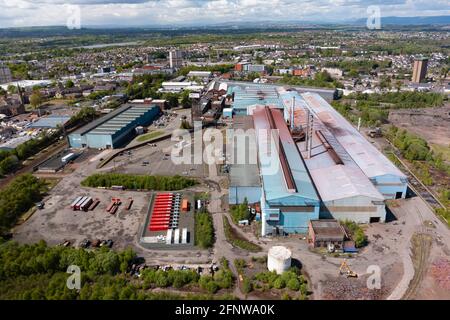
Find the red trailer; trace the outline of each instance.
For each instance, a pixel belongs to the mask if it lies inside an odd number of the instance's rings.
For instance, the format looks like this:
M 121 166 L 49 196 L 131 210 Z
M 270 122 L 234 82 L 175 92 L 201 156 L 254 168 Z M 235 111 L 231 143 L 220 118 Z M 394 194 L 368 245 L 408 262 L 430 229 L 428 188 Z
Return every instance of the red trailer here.
M 154 210 L 151 212 L 156 213 L 169 213 L 173 210 L 169 209 L 157 209 L 159 210 Z
M 108 212 L 111 214 L 115 214 L 117 212 L 119 205 L 115 204 L 114 205 L 110 211 Z
M 170 216 L 155 216 L 150 220 L 151 222 L 158 221 L 166 221 L 170 219 Z
M 162 217 L 169 216 L 172 214 L 168 213 L 154 213 L 153 212 L 152 217 Z
M 106 211 L 112 213 L 113 215 L 117 209 L 117 208 L 115 209 L 114 213 L 111 212 L 111 210 L 113 210 L 116 206 L 118 207 L 121 203 L 121 200 L 118 198 L 112 198 L 111 202 L 108 206 L 106 210 Z
M 158 227 L 162 226 L 163 227 L 167 227 L 169 226 L 169 222 L 166 222 L 162 223 L 154 223 L 150 224 L 150 227 Z
M 151 227 L 150 230 L 151 231 L 157 232 L 158 231 L 164 231 L 168 230 L 168 227 Z
M 152 226 L 163 225 L 167 225 L 170 223 L 167 221 L 151 221 L 150 224 Z
M 107 212 L 110 212 L 115 205 L 115 201 L 111 201 L 111 202 L 106 209 Z
M 163 207 L 170 206 L 173 204 L 170 202 L 162 202 L 158 203 L 156 203 L 155 202 L 154 207 Z
M 125 210 L 128 210 L 126 211 L 130 210 L 133 203 L 133 198 L 129 197 L 131 198 L 128 198 L 128 200 L 125 206 Z
M 100 202 L 99 198 L 98 200 L 97 198 L 89 208 L 90 211 L 92 211 L 97 207 Z

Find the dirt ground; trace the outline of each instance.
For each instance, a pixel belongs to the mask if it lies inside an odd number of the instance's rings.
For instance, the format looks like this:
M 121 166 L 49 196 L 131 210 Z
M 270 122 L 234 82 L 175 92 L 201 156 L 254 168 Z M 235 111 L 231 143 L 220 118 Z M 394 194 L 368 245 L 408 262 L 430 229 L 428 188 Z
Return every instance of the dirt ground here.
M 59 244 L 64 240 L 70 240 L 76 247 L 85 238 L 92 240 L 98 239 L 103 240 L 111 239 L 115 242 L 113 248 L 120 249 L 131 247 L 141 256 L 146 259 L 148 264 L 195 264 L 210 263 L 212 259 L 211 252 L 194 248 L 182 250 L 176 250 L 168 252 L 159 250 L 148 250 L 141 247 L 138 243 L 138 235 L 144 223 L 150 199 L 151 192 L 119 191 L 80 187 L 80 182 L 86 177 L 97 172 L 109 172 L 112 168 L 95 169 L 103 154 L 93 153 L 91 157 L 82 158 L 77 160 L 66 173 L 59 173 L 54 175 L 61 179 L 44 200 L 46 207 L 42 210 L 37 210 L 26 222 L 16 227 L 13 233 L 13 239 L 22 243 L 29 243 L 36 242 L 42 239 L 51 245 Z M 88 195 L 101 201 L 95 210 L 86 212 L 80 211 L 73 211 L 70 206 L 74 199 L 82 195 Z M 134 202 L 130 211 L 125 211 L 122 205 L 114 216 L 105 211 L 112 197 L 119 197 L 124 204 L 129 197 L 133 197 Z M 199 185 L 188 190 L 195 192 L 203 192 L 208 191 L 207 186 Z M 146 147 L 139 151 L 145 155 Z M 153 174 L 165 174 L 156 172 Z M 41 177 L 46 176 L 39 173 Z
M 19 242 L 34 242 L 44 238 L 50 245 L 55 245 L 67 239 L 76 245 L 85 238 L 92 240 L 97 239 L 103 240 L 111 239 L 115 242 L 114 246 L 118 248 L 124 248 L 134 241 L 141 218 L 145 214 L 149 199 L 149 193 L 139 192 L 114 191 L 89 188 L 84 188 L 79 185 L 80 179 L 71 179 L 79 174 L 75 173 L 61 180 L 54 188 L 45 200 L 45 209 L 37 211 L 28 221 L 15 229 L 14 238 Z M 70 207 L 70 203 L 79 196 L 89 196 L 100 199 L 100 204 L 92 211 L 73 211 Z M 112 197 L 119 197 L 124 204 L 130 196 L 134 201 L 132 208 L 128 211 L 124 210 L 124 205 L 121 206 L 116 214 L 112 215 L 106 212 L 106 208 L 109 204 Z
M 389 122 L 399 127 L 404 128 L 422 137 L 430 143 L 446 146 L 448 147 L 450 142 L 450 103 L 445 106 L 440 108 L 413 109 L 411 110 L 394 110 L 390 112 L 389 118 Z

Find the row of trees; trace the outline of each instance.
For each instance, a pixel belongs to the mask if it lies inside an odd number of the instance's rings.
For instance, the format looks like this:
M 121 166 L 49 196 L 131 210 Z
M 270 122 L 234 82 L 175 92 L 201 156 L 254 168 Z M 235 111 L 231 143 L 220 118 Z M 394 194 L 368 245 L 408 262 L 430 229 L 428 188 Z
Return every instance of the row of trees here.
M 157 74 L 159 75 L 149 75 L 135 76 L 132 83 L 130 83 L 126 89 L 126 94 L 132 99 L 141 99 L 148 98 L 159 99 L 163 99 L 167 100 L 168 106 L 170 108 L 176 108 L 180 104 L 185 108 L 190 108 L 192 103 L 188 91 L 184 91 L 181 93 L 161 93 L 157 91 L 162 87 L 162 82 L 169 80 L 169 77 L 166 75 Z
M 421 138 L 416 135 L 410 133 L 405 130 L 402 130 L 394 126 L 390 126 L 387 131 L 386 136 L 402 153 L 405 158 L 411 161 L 418 161 L 431 160 L 433 155 L 428 144 L 425 140 Z
M 213 221 L 211 216 L 209 212 L 205 210 L 202 211 L 195 214 L 195 244 L 199 246 L 204 249 L 212 247 L 214 243 L 214 230 Z
M 357 101 L 355 108 L 358 112 L 353 112 L 351 105 L 347 102 L 343 103 L 339 101 L 332 101 L 331 104 L 338 112 L 351 122 L 357 124 L 358 120 L 360 116 L 363 126 L 380 126 L 383 124 L 388 122 L 389 111 L 378 107 L 375 107 L 370 104 L 363 101 Z
M 412 162 L 415 173 L 422 181 L 425 185 L 433 185 L 433 179 L 430 173 L 430 167 L 432 167 L 446 175 L 450 175 L 450 166 L 444 160 L 442 153 L 437 153 L 433 151 L 425 140 L 416 135 L 391 125 L 386 132 L 387 139 L 399 149 L 403 157 Z
M 392 64 L 391 60 L 376 61 L 374 60 L 341 60 L 343 61 L 331 62 L 326 63 L 325 67 L 330 67 L 342 69 L 343 71 L 348 72 L 352 76 L 358 76 L 359 73 L 363 73 L 367 74 L 379 68 L 390 68 Z
M 252 278 L 253 285 L 252 287 L 256 289 L 272 289 L 272 288 L 281 290 L 286 288 L 292 291 L 299 291 L 303 299 L 307 298 L 308 290 L 308 285 L 306 279 L 302 276 L 297 268 L 294 267 L 289 270 L 284 272 L 279 276 L 275 271 L 267 271 L 258 273 Z
M 0 190 L 0 236 L 7 234 L 12 226 L 14 226 L 20 216 L 29 210 L 34 204 L 36 202 L 42 200 L 42 195 L 45 191 L 45 183 L 30 174 L 26 174 L 17 177 L 6 187 Z
M 328 72 L 323 71 L 315 74 L 314 78 L 306 78 L 298 77 L 290 75 L 286 75 L 279 81 L 282 83 L 297 86 L 324 87 L 327 88 L 344 88 L 343 84 L 336 80 L 332 78 Z
M 69 265 L 75 265 L 80 267 L 81 271 L 92 276 L 106 274 L 113 275 L 126 272 L 130 263 L 137 256 L 130 248 L 119 253 L 104 247 L 97 250 L 85 250 L 81 248 L 65 247 L 61 246 L 49 247 L 42 239 L 39 243 L 20 245 L 14 241 L 9 241 L 0 246 L 0 281 L 16 277 L 61 272 L 66 272 Z
M 246 250 L 253 252 L 256 252 L 261 251 L 261 247 L 254 243 L 249 241 L 244 238 L 241 237 L 231 225 L 227 217 L 223 216 L 224 231 L 227 241 L 231 243 L 233 246 Z
M 389 104 L 389 108 L 414 108 L 437 107 L 442 106 L 444 102 L 445 97 L 441 94 L 437 93 L 417 92 L 390 92 L 377 94 L 357 93 L 349 95 L 347 99 L 355 99 L 359 101 L 365 101 L 373 104 L 371 105 Z
M 89 176 L 81 182 L 81 186 L 92 187 L 104 187 L 109 188 L 112 186 L 122 186 L 127 189 L 136 190 L 155 190 L 168 191 L 186 189 L 184 188 L 190 187 L 196 184 L 196 180 L 176 175 L 174 176 L 155 176 L 133 175 L 114 173 L 100 173 Z
M 59 299 L 70 300 L 151 300 L 174 299 L 210 299 L 217 298 L 209 294 L 191 294 L 183 295 L 167 292 L 153 292 L 148 289 L 157 287 L 161 288 L 170 287 L 180 288 L 188 285 L 197 286 L 203 288 L 203 283 L 215 283 L 203 289 L 214 294 L 220 288 L 230 288 L 233 284 L 232 274 L 227 268 L 216 273 L 213 277 L 207 276 L 201 277 L 193 271 L 185 270 L 181 271 L 166 271 L 147 269 L 143 271 L 140 280 L 126 274 L 136 255 L 130 248 L 120 252 L 116 252 L 104 247 L 96 250 L 89 250 L 58 246 L 49 248 L 43 240 L 36 244 L 20 245 L 15 242 L 9 241 L 0 245 L 0 299 L 53 300 Z M 67 281 L 70 275 L 66 272 L 69 265 L 75 265 L 79 267 L 81 272 L 81 290 L 67 288 Z M 229 299 L 233 297 L 228 294 L 218 298 Z

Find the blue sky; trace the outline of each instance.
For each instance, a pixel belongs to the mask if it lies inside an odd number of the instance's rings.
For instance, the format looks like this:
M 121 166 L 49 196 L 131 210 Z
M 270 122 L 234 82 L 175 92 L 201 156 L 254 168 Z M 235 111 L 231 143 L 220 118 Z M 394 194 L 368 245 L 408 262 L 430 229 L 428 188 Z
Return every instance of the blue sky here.
M 233 22 L 266 21 L 268 20 L 279 21 L 295 20 L 302 21 L 317 21 L 330 22 L 361 18 L 367 17 L 367 8 L 371 5 L 378 5 L 382 16 L 419 16 L 450 15 L 450 9 L 448 0 L 299 0 L 0 0 L 0 27 L 10 27 L 56 25 L 65 25 L 74 11 L 72 6 L 78 6 L 81 13 L 80 20 L 82 26 L 102 25 L 133 26 L 139 25 L 202 24 Z

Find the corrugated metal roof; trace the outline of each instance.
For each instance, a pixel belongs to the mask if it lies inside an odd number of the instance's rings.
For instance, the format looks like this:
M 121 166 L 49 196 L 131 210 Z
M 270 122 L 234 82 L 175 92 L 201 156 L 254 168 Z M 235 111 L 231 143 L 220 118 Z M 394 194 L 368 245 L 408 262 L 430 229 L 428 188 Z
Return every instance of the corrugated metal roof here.
M 286 157 L 297 191 L 290 193 L 286 184 L 278 150 L 270 150 L 273 143 L 269 142 L 269 136 L 264 134 L 264 130 L 270 130 L 271 126 L 267 118 L 265 108 L 258 108 L 253 115 L 254 124 L 257 131 L 257 135 L 258 151 L 261 173 L 263 180 L 265 199 L 271 205 L 290 206 L 313 205 L 318 204 L 319 198 L 302 160 L 290 135 L 279 111 L 272 113 L 276 119 L 277 130 L 280 130 L 280 136 L 283 147 L 285 151 Z
M 129 105 L 127 109 L 126 107 L 122 112 L 102 123 L 88 133 L 93 134 L 113 134 L 119 131 L 126 126 L 131 122 L 143 115 L 151 109 L 155 107 L 155 105 Z
M 406 176 L 397 168 L 380 152 L 369 142 L 344 118 L 330 105 L 319 95 L 314 93 L 303 93 L 302 96 L 310 108 L 330 132 L 342 146 L 368 178 L 374 178 L 386 175 L 391 175 L 406 180 Z
M 57 125 L 62 125 L 66 123 L 70 118 L 69 116 L 49 116 L 40 119 L 30 125 L 31 128 L 56 128 L 59 126 Z
M 297 143 L 298 147 L 302 154 L 307 167 L 312 177 L 316 187 L 323 201 L 331 201 L 350 197 L 363 196 L 382 201 L 384 198 L 346 151 L 318 118 L 316 118 L 313 124 L 313 130 L 311 158 L 307 158 L 306 146 L 304 141 Z M 294 122 L 296 126 L 306 128 L 306 116 L 307 104 L 297 92 L 287 92 L 281 94 L 283 102 L 288 110 L 288 117 L 290 117 L 292 102 L 292 98 L 295 97 L 294 115 Z M 335 159 L 331 153 L 325 146 L 316 132 L 320 132 L 329 144 L 342 162 L 342 164 L 336 163 Z
M 229 86 L 229 94 L 235 93 L 233 105 L 233 109 L 247 109 L 252 106 L 256 105 L 267 106 L 271 106 L 279 108 L 283 107 L 282 106 L 278 94 L 275 87 L 260 85 L 258 86 L 254 85 L 248 84 L 244 86 Z

